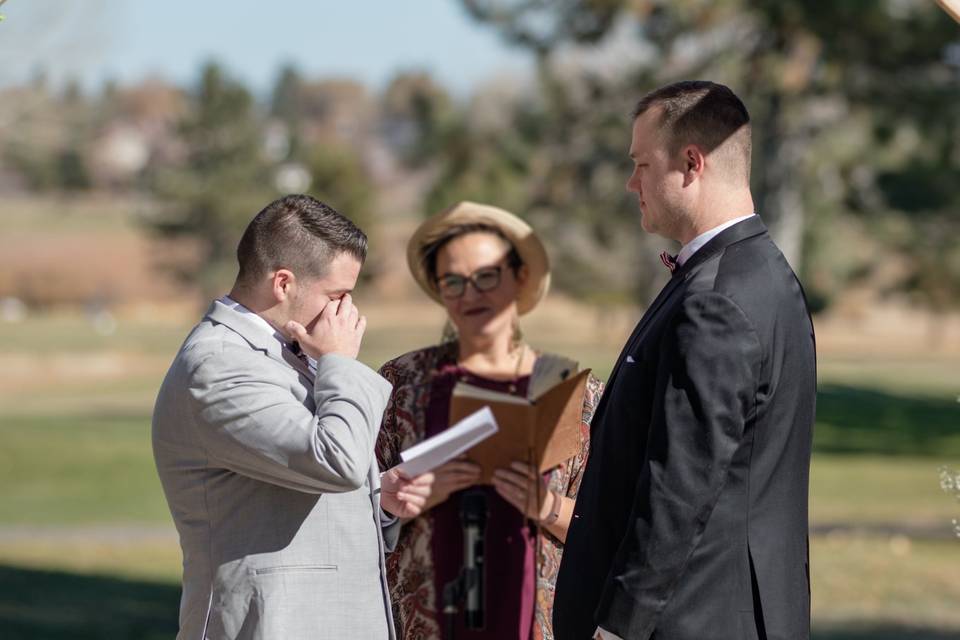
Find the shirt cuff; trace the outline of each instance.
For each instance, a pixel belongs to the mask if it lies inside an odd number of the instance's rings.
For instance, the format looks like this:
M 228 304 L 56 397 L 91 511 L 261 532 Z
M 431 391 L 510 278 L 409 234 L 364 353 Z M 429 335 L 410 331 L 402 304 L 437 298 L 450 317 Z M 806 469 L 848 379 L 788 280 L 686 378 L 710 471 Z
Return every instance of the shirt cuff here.
M 598 627 L 595 633 L 595 637 L 598 635 L 601 640 L 623 640 L 621 637 L 616 635 L 611 632 L 607 631 L 601 627 Z
M 386 528 L 394 523 L 399 519 L 393 515 L 386 512 L 381 506 L 379 509 L 379 520 L 381 528 Z

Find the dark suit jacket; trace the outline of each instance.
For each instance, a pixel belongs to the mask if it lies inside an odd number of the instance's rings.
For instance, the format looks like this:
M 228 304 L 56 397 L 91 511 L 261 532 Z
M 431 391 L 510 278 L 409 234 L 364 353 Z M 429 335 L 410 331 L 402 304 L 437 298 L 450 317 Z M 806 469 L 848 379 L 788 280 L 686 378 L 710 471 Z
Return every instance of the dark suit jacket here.
M 800 283 L 756 215 L 721 232 L 680 267 L 640 321 L 615 366 L 592 423 L 592 446 L 567 539 L 557 584 L 553 621 L 557 640 L 590 638 L 598 624 L 625 639 L 692 640 L 795 639 L 809 636 L 808 482 L 815 403 L 815 350 L 813 329 Z

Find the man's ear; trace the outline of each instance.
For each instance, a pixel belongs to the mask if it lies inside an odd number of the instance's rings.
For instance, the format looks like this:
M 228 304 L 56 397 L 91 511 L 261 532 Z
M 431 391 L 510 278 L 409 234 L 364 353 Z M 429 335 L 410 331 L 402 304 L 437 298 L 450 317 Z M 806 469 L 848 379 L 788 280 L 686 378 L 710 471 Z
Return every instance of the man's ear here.
M 701 177 L 705 168 L 705 153 L 698 145 L 690 144 L 683 148 L 682 152 L 683 156 L 684 178 L 684 186 L 687 186 L 697 179 Z
M 272 293 L 274 298 L 277 302 L 281 302 L 287 299 L 296 283 L 296 277 L 291 271 L 282 268 L 274 272 L 271 277 L 272 281 Z

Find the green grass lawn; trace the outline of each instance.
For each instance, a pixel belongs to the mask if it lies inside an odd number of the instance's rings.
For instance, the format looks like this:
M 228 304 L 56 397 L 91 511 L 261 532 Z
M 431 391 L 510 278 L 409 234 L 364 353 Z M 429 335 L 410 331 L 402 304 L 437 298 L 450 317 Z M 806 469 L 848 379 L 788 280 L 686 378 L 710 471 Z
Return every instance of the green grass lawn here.
M 960 516 L 960 505 L 950 500 L 939 488 L 938 458 L 865 455 L 852 456 L 831 454 L 815 454 L 811 466 L 810 507 L 812 525 L 871 525 L 886 524 L 934 528 L 941 532 L 948 531 L 951 518 Z M 960 460 L 960 456 L 953 456 L 952 460 Z
M 105 335 L 97 332 L 92 324 L 83 313 L 70 313 L 33 317 L 20 323 L 0 325 L 0 354 L 25 353 L 38 357 L 48 357 L 62 354 L 81 355 L 112 353 L 131 353 L 161 356 L 171 360 L 189 330 L 189 325 L 174 323 L 160 319 L 155 321 L 119 319 L 115 333 Z
M 0 521 L 5 525 L 61 525 L 111 523 L 170 523 L 151 455 L 149 416 L 143 413 L 136 415 L 32 416 L 0 415 L 0 438 L 5 443 L 0 452 Z M 939 456 L 816 453 L 811 469 L 811 518 L 814 523 L 908 523 L 948 526 L 954 506 L 938 487 L 938 465 L 960 459 L 960 451 L 955 448 Z
M 173 638 L 177 632 L 179 588 L 173 583 L 126 579 L 113 575 L 81 574 L 62 571 L 51 571 L 20 567 L 0 566 L 0 629 L 5 640 L 157 640 Z
M 924 395 L 918 395 L 822 382 L 819 390 L 811 475 L 811 517 L 813 522 L 924 525 L 948 530 L 951 517 L 960 514 L 960 506 L 950 500 L 939 488 L 939 467 L 944 465 L 960 468 L 960 405 L 943 390 L 950 378 L 939 378 L 924 387 Z M 940 363 L 932 363 L 932 368 L 939 371 Z
M 0 390 L 0 636 L 7 638 L 168 638 L 175 632 L 180 557 L 150 452 L 149 416 L 155 390 L 187 327 L 160 322 L 122 323 L 116 335 L 101 337 L 86 326 L 82 316 L 60 316 L 0 329 Z M 838 531 L 811 539 L 815 639 L 824 640 L 910 639 L 937 640 L 960 636 L 960 579 L 960 540 L 943 538 L 952 517 L 960 517 L 960 505 L 939 489 L 938 467 L 944 463 L 960 469 L 960 406 L 956 402 L 958 367 L 938 357 L 911 361 L 822 359 L 821 380 L 811 477 L 811 519 L 814 526 L 840 527 Z M 373 367 L 396 354 L 430 342 L 439 332 L 433 326 L 392 331 L 388 326 L 373 326 L 361 357 Z M 541 347 L 567 353 L 606 377 L 617 354 L 611 344 L 566 344 L 557 339 Z M 67 362 L 54 380 L 3 368 L 48 357 Z M 906 526 L 908 537 L 888 532 Z
M 811 581 L 813 625 L 828 637 L 846 638 L 960 638 L 960 613 L 956 605 L 960 600 L 960 583 L 957 579 L 957 569 L 960 565 L 960 540 L 914 541 L 906 539 L 841 535 L 814 537 L 811 541 Z
M 56 525 L 83 523 L 166 523 L 169 518 L 151 455 L 149 416 L 141 413 L 136 415 L 86 415 L 77 417 L 53 416 L 5 416 L 0 425 L 0 438 L 5 444 L 0 453 L 0 521 L 5 524 Z
M 124 544 L 88 542 L 85 546 L 39 541 L 14 547 L 22 557 L 10 558 L 7 548 L 0 546 L 0 625 L 5 639 L 171 638 L 175 632 L 179 591 L 177 580 L 178 553 L 168 544 L 130 541 Z M 811 545 L 814 640 L 945 640 L 960 635 L 960 619 L 955 606 L 960 597 L 955 568 L 960 565 L 960 545 L 953 541 L 922 541 L 893 545 L 887 540 L 843 535 L 814 538 Z

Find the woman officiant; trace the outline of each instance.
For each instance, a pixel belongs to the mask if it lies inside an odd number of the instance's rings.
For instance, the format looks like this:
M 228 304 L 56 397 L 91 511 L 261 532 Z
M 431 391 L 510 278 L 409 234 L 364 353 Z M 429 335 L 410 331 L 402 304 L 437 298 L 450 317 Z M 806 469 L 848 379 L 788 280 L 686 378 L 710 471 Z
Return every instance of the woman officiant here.
M 399 464 L 401 451 L 448 428 L 452 390 L 458 382 L 525 398 L 532 379 L 550 368 L 551 354 L 540 353 L 528 345 L 519 327 L 519 317 L 535 308 L 549 289 L 550 273 L 546 251 L 531 227 L 513 214 L 492 206 L 462 202 L 423 222 L 410 240 L 407 253 L 410 270 L 424 291 L 447 310 L 448 322 L 440 344 L 413 351 L 384 364 L 380 372 L 395 386 L 377 442 L 377 454 L 382 470 Z M 457 622 L 456 639 L 552 639 L 551 618 L 555 579 L 583 468 L 587 461 L 590 420 L 602 386 L 592 375 L 587 382 L 581 422 L 579 451 L 572 458 L 543 474 L 520 460 L 494 473 L 493 485 L 480 485 L 480 466 L 461 458 L 435 469 L 435 480 L 423 514 L 404 523 L 397 549 L 386 559 L 398 636 L 408 639 L 441 639 L 443 586 L 457 578 L 464 560 L 459 497 L 470 486 L 485 494 L 487 513 L 485 543 L 487 605 L 483 630 L 465 629 L 462 619 Z

